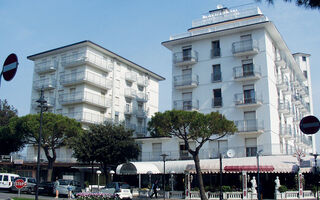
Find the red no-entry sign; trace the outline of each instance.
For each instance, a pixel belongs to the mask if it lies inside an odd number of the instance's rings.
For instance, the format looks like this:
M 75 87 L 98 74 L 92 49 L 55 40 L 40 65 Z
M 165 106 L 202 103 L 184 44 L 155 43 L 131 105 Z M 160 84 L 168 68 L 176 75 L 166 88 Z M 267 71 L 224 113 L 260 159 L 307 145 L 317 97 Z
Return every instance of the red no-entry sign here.
M 26 184 L 24 180 L 22 179 L 17 179 L 14 184 L 17 189 L 21 189 L 26 186 Z
M 15 75 L 17 70 L 18 64 L 18 59 L 16 55 L 16 54 L 13 53 L 8 56 L 3 65 L 3 68 L 2 73 L 5 80 L 8 81 L 12 80 L 12 79 Z
M 303 118 L 300 122 L 300 129 L 303 133 L 308 134 L 314 134 L 318 131 L 320 127 L 320 123 L 318 119 L 314 116 L 310 115 L 311 116 L 307 116 Z

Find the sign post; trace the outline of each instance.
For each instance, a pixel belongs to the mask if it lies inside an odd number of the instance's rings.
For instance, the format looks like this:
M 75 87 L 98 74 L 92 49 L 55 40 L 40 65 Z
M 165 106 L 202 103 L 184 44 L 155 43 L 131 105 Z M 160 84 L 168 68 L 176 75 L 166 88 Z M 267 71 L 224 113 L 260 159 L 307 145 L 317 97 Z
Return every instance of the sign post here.
M 20 198 L 20 190 L 24 187 L 26 186 L 26 182 L 22 179 L 17 179 L 14 183 L 15 187 L 18 189 L 18 195 Z
M 300 129 L 303 133 L 308 134 L 314 134 L 318 131 L 320 127 L 320 123 L 318 119 L 314 116 L 310 115 L 311 116 L 307 116 L 303 118 L 300 122 L 299 127 L 300 125 Z

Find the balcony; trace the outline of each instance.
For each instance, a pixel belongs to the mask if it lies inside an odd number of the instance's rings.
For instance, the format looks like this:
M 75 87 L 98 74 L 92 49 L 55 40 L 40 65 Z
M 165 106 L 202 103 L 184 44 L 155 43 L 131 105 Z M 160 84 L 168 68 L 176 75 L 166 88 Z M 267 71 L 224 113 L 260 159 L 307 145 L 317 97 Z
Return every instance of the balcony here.
M 148 112 L 148 110 L 142 109 L 136 109 L 135 112 L 136 117 L 142 119 L 143 119 L 147 118 Z
M 223 104 L 222 97 L 214 97 L 212 100 L 212 108 L 218 108 L 223 106 Z
M 233 55 L 238 57 L 243 56 L 247 56 L 254 55 L 259 53 L 258 42 L 256 40 L 248 39 L 250 40 L 246 40 L 235 42 L 232 45 L 232 51 Z
M 191 50 L 191 51 L 186 53 L 182 52 L 178 52 L 173 54 L 173 63 L 177 66 L 183 66 L 196 64 L 198 61 L 198 52 Z
M 289 65 L 284 65 L 280 67 L 280 69 L 282 72 L 283 73 L 289 73 L 290 71 L 289 67 L 287 66 Z
M 309 88 L 306 86 L 302 86 L 304 87 L 300 87 L 298 90 L 299 94 L 303 96 L 304 97 L 308 97 L 309 95 Z
M 131 88 L 125 88 L 124 95 L 126 98 L 132 99 L 136 97 L 136 90 L 135 90 Z
M 221 72 L 214 72 L 216 73 L 211 73 L 211 82 L 213 83 L 222 81 L 222 79 Z
M 135 131 L 136 129 L 136 124 L 132 124 L 132 123 L 125 122 L 125 128 L 131 130 Z
M 255 93 L 253 95 L 252 93 L 250 97 L 243 96 L 245 95 L 242 93 L 237 93 L 239 94 L 235 94 L 235 106 L 238 108 L 244 108 L 242 109 L 249 108 L 256 108 L 262 105 L 262 97 L 258 97 Z
M 287 126 L 281 126 L 280 129 L 280 136 L 283 138 L 288 139 L 292 137 L 292 131 L 291 127 Z
M 34 89 L 39 90 L 41 90 L 42 87 L 44 90 L 50 90 L 55 88 L 56 86 L 56 80 L 53 78 L 47 78 L 43 79 L 35 80 L 33 83 Z
M 124 108 L 124 115 L 130 115 L 130 116 L 134 114 L 133 109 L 131 105 L 126 105 Z
M 61 65 L 66 68 L 79 66 L 80 65 L 84 65 L 86 64 L 99 69 L 105 72 L 111 72 L 113 69 L 113 64 L 109 62 L 105 59 L 88 51 L 87 54 L 87 55 L 84 53 L 79 53 L 62 57 L 61 61 Z
M 174 101 L 174 106 L 172 107 L 176 110 L 183 110 L 188 111 L 199 110 L 199 101 L 197 100 L 187 99 L 185 100 L 178 100 Z
M 237 81 L 250 81 L 257 80 L 261 78 L 261 70 L 259 66 L 255 65 L 251 65 L 250 67 L 242 66 L 234 67 L 233 70 L 234 80 Z
M 302 100 L 300 96 L 296 94 L 297 95 L 292 95 L 292 102 L 298 107 L 302 105 Z
M 286 64 L 285 60 L 280 57 L 277 57 L 275 60 L 275 62 L 276 66 L 281 67 L 281 66 L 285 66 Z
M 143 86 L 144 87 L 148 86 L 149 82 L 150 81 L 146 78 L 148 77 L 138 77 L 137 80 L 137 85 L 139 86 Z
M 105 122 L 109 120 L 105 117 L 105 116 L 101 114 L 97 114 L 86 112 L 74 112 L 70 113 L 64 113 L 63 115 L 76 120 L 83 123 L 98 124 L 104 123 Z
M 106 77 L 103 77 L 97 74 L 87 71 L 83 72 L 79 72 L 75 73 L 63 74 L 60 76 L 60 84 L 64 86 L 68 86 L 80 84 L 85 83 L 98 87 L 101 89 L 107 90 L 112 88 L 112 84 L 111 80 L 107 80 Z
M 278 90 L 284 90 L 288 89 L 289 85 L 288 80 L 284 77 L 278 76 L 277 79 L 276 87 L 277 85 Z
M 136 101 L 139 102 L 147 102 L 148 100 L 148 95 L 147 94 L 143 92 L 138 92 L 140 93 L 137 93 L 136 97 Z
M 237 127 L 239 134 L 244 135 L 254 135 L 263 133 L 264 129 L 264 125 L 263 121 L 255 119 L 251 119 L 253 120 L 243 120 L 235 121 L 235 124 Z
M 188 75 L 184 75 L 174 76 L 174 87 L 177 89 L 189 89 L 197 87 L 199 83 L 199 79 L 198 75 L 192 74 L 186 74 Z
M 147 127 L 141 126 L 137 126 L 135 130 L 135 134 L 139 137 L 143 137 L 147 135 Z
M 46 61 L 44 62 L 43 62 L 35 64 L 35 72 L 39 74 L 48 73 L 52 72 L 57 70 L 58 64 L 58 62 L 54 61 Z
M 211 54 L 210 54 L 212 59 L 215 58 L 221 57 L 221 48 L 217 48 L 215 49 L 211 49 L 210 53 L 211 52 Z
M 286 114 L 290 112 L 290 104 L 287 102 L 279 102 L 279 104 L 278 109 L 279 113 Z
M 285 95 L 291 95 L 293 92 L 291 86 L 289 85 L 289 81 L 287 84 L 287 87 L 282 90 L 282 93 Z
M 134 82 L 137 81 L 137 75 L 133 72 L 126 72 L 125 75 L 125 80 L 130 82 Z
M 85 103 L 93 105 L 98 107 L 103 108 L 111 107 L 111 99 L 109 99 L 103 96 L 98 94 L 94 94 L 89 92 L 76 92 L 74 93 L 66 93 L 59 96 L 59 100 L 60 104 L 65 105 L 70 105 L 74 104 Z

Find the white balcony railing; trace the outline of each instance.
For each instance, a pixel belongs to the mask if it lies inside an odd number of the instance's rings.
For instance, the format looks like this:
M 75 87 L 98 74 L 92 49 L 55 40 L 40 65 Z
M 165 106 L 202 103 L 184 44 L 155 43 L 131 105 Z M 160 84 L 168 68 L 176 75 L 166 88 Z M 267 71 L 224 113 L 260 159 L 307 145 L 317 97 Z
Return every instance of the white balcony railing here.
M 45 91 L 46 90 L 54 89 L 56 86 L 56 79 L 52 78 L 46 78 L 44 79 L 35 80 L 33 84 L 33 85 L 36 90 L 40 90 L 42 87 Z
M 237 56 L 240 55 L 238 56 L 250 55 L 257 54 L 259 51 L 258 41 L 251 39 L 247 40 L 244 40 L 236 42 L 235 41 L 232 45 L 232 53 Z
M 63 115 L 76 120 L 80 122 L 90 123 L 94 124 L 98 124 L 103 123 L 108 120 L 105 116 L 101 114 L 97 114 L 88 112 L 73 112 L 69 113 L 63 113 Z
M 198 75 L 194 74 L 185 74 L 187 75 L 182 75 L 174 76 L 174 87 L 179 88 L 180 88 L 197 87 L 199 83 L 199 79 Z
M 173 63 L 178 66 L 190 65 L 194 64 L 198 62 L 198 52 L 193 50 L 189 50 L 191 51 L 186 53 L 182 52 L 177 52 L 173 54 Z
M 83 92 L 67 93 L 59 95 L 59 100 L 60 104 L 64 105 L 71 104 L 82 103 L 86 103 L 94 105 L 99 107 L 106 108 L 111 106 L 111 99 L 109 99 L 101 95 L 88 92 Z
M 253 119 L 251 120 L 241 120 L 235 121 L 235 125 L 237 126 L 238 130 L 238 132 L 259 132 L 263 131 L 264 127 L 264 124 L 262 120 Z
M 188 111 L 197 110 L 199 109 L 199 100 L 186 99 L 184 100 L 178 100 L 174 101 L 174 109 L 179 110 L 184 110 Z
M 260 66 L 254 65 L 252 63 L 251 67 L 247 66 L 242 66 L 234 67 L 233 69 L 234 79 L 237 80 L 243 81 L 248 80 L 256 80 L 261 78 L 261 70 Z
M 35 72 L 40 73 L 38 74 L 44 73 L 56 71 L 58 66 L 58 62 L 56 61 L 43 61 L 45 62 L 36 63 L 35 66 Z

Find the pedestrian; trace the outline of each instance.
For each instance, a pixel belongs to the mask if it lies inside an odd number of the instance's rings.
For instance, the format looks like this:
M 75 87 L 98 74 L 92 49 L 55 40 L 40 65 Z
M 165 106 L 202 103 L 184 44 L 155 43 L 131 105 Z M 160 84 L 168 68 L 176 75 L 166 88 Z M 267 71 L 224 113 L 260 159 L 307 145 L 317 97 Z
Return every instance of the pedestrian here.
M 68 199 L 74 198 L 73 197 L 72 190 L 72 186 L 70 185 L 67 186 L 68 194 Z
M 157 199 L 157 192 L 158 184 L 158 180 L 156 180 L 152 187 L 153 192 L 150 197 L 151 199 L 153 196 L 154 194 Z
M 56 197 L 55 196 L 56 200 L 59 196 L 59 189 L 58 191 L 59 184 L 58 177 L 56 177 L 56 182 L 55 180 L 54 186 Z

